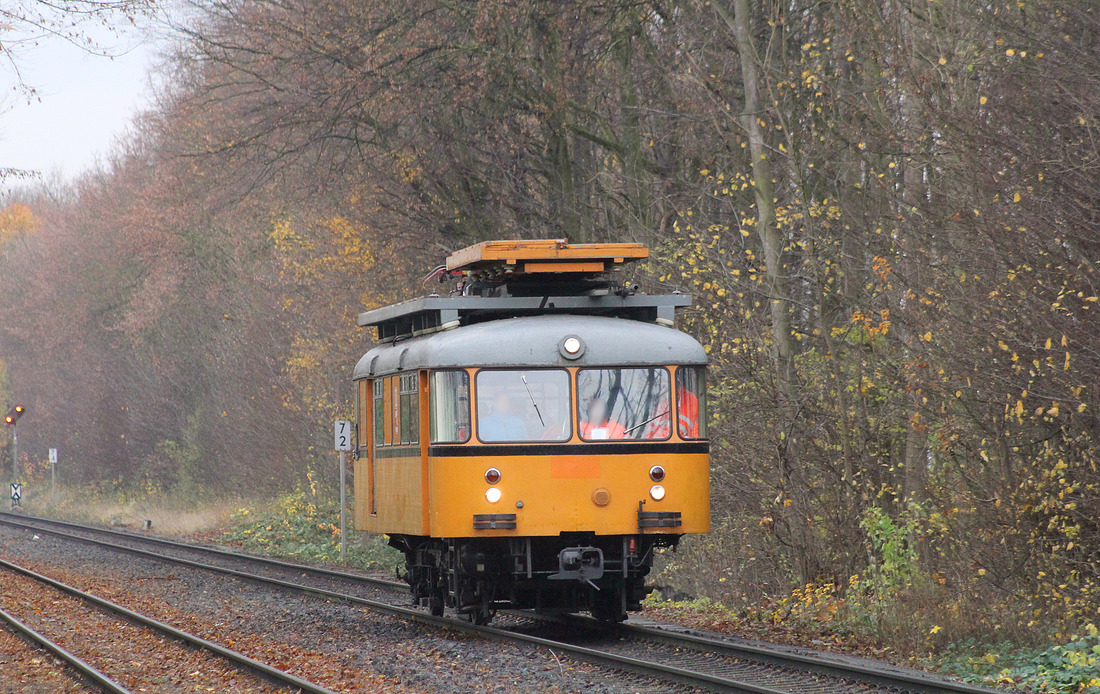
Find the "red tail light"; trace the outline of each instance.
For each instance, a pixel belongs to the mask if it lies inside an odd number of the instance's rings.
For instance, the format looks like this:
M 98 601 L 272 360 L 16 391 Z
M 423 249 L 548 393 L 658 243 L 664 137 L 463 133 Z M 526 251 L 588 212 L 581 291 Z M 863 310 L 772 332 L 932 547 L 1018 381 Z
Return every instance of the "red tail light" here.
M 485 472 L 484 478 L 488 484 L 494 485 L 499 483 L 501 479 L 501 474 L 499 470 L 495 468 L 491 468 Z
M 656 482 L 661 482 L 665 477 L 665 471 L 663 467 L 659 465 L 656 465 L 650 468 L 649 474 L 652 480 Z

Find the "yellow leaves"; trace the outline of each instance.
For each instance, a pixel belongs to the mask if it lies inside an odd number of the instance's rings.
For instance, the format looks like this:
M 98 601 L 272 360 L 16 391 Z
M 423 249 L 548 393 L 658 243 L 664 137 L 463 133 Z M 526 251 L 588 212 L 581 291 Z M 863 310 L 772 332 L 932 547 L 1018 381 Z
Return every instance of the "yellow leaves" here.
M 1015 192 L 1013 198 L 1013 202 L 1018 204 L 1021 200 L 1021 196 L 1019 192 Z
M 19 236 L 37 233 L 41 227 L 41 222 L 27 205 L 20 203 L 12 203 L 0 211 L 0 252 L 2 252 L 5 245 Z
M 1003 351 L 1009 351 L 1009 348 L 1006 343 L 1002 340 L 998 340 L 998 347 Z
M 1013 57 L 1015 54 L 1015 50 L 1010 48 L 1005 50 L 1005 55 L 1009 57 Z
M 985 96 L 981 96 L 979 100 L 980 104 L 983 105 L 987 104 L 988 100 L 989 99 Z
M 942 629 L 939 625 L 935 625 L 929 630 L 929 634 L 932 635 L 939 633 Z
M 942 66 L 947 64 L 947 59 L 943 57 L 939 57 L 938 64 Z
M 979 576 L 985 576 L 987 572 L 986 571 L 984 568 L 979 568 L 978 573 Z
M 933 338 L 932 332 L 928 331 L 922 336 L 922 340 L 926 342 L 931 342 Z

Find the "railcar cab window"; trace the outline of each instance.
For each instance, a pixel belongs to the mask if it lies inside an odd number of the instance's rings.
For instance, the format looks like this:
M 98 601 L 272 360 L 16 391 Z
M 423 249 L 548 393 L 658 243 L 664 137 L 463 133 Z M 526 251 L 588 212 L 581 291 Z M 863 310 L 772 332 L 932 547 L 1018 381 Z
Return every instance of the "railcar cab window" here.
M 578 372 L 578 413 L 580 436 L 587 441 L 636 439 L 663 440 L 669 438 L 671 417 L 670 378 L 668 370 L 663 368 L 607 368 L 603 369 L 584 369 Z
M 677 369 L 677 423 L 679 437 L 686 439 L 707 439 L 706 383 L 704 367 L 690 367 L 682 366 Z
M 482 370 L 476 374 L 477 423 L 479 440 L 486 443 L 540 441 L 566 441 L 572 436 L 569 412 L 570 394 L 570 374 L 563 370 Z
M 450 370 L 446 371 L 436 371 L 431 374 L 430 392 L 430 443 L 466 443 L 470 437 L 469 377 L 466 371 Z

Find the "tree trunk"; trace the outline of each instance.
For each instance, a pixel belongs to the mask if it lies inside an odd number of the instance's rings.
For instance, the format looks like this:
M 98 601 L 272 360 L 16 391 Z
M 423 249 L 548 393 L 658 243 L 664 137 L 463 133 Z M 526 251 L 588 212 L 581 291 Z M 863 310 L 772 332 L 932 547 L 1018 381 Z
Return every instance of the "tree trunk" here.
M 811 582 L 821 571 L 817 541 L 814 535 L 806 495 L 807 490 L 797 447 L 798 387 L 794 366 L 794 341 L 792 333 L 788 272 L 785 257 L 786 240 L 777 227 L 773 174 L 763 128 L 760 89 L 761 78 L 757 64 L 749 0 L 733 0 L 733 15 L 723 8 L 718 10 L 733 32 L 741 63 L 745 105 L 738 120 L 747 136 L 752 165 L 752 176 L 757 214 L 756 225 L 766 264 L 765 273 L 772 328 L 772 354 L 776 375 L 778 402 L 777 410 L 779 426 L 778 458 L 787 497 L 784 501 L 792 534 L 791 540 L 802 579 Z

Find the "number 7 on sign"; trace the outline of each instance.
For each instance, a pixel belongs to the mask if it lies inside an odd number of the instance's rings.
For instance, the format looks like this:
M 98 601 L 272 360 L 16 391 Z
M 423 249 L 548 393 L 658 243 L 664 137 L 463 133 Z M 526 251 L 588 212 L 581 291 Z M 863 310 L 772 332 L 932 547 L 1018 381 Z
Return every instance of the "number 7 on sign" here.
M 335 436 L 334 449 L 338 451 L 349 451 L 353 450 L 352 441 L 352 432 L 354 431 L 351 420 L 336 420 L 334 430 Z

